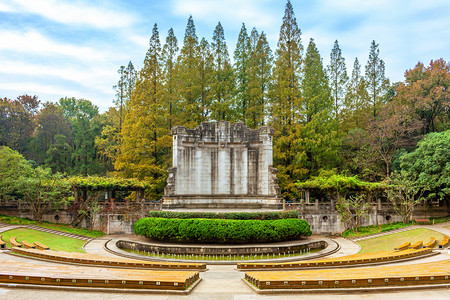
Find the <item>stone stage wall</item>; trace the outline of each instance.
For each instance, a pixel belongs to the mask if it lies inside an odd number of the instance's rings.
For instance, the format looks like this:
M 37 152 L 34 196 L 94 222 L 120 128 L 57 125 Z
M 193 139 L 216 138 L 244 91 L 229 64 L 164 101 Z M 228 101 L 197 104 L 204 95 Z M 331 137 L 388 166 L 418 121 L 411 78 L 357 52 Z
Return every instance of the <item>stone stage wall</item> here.
M 163 199 L 165 207 L 190 207 L 194 208 L 207 207 L 225 207 L 234 208 L 257 207 L 268 207 L 277 208 L 281 203 L 281 195 L 276 176 L 277 169 L 273 168 L 272 145 L 273 128 L 265 126 L 253 131 L 242 123 L 233 123 L 222 121 L 214 123 L 203 123 L 193 130 L 182 126 L 177 126 L 172 129 L 173 139 L 173 167 L 169 168 L 169 174 Z

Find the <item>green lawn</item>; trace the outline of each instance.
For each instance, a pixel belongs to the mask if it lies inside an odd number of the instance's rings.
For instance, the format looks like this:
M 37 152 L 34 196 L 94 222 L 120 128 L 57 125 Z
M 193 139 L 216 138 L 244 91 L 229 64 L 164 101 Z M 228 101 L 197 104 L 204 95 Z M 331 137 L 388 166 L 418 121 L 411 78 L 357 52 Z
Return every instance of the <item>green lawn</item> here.
M 85 241 L 71 238 L 67 237 L 44 232 L 24 228 L 20 228 L 7 231 L 1 233 L 3 242 L 4 240 L 7 244 L 7 247 L 11 247 L 9 241 L 12 236 L 16 236 L 16 240 L 20 242 L 24 240 L 30 243 L 37 241 L 51 248 L 50 250 L 58 251 L 75 252 L 85 253 L 82 246 L 87 242 Z
M 11 216 L 0 215 L 0 222 L 9 224 L 22 225 L 34 225 L 55 230 L 81 235 L 95 238 L 100 237 L 104 235 L 104 233 L 100 231 L 91 230 L 84 228 L 74 228 L 67 224 L 52 223 L 46 222 L 37 222 L 33 220 L 26 218 L 22 218 Z
M 422 241 L 423 243 L 427 243 L 430 239 L 432 237 L 436 238 L 439 242 L 443 239 L 444 235 L 440 233 L 433 230 L 423 228 L 415 229 L 397 233 L 386 235 L 381 237 L 373 238 L 357 242 L 360 244 L 361 248 L 360 254 L 365 253 L 371 252 L 388 251 L 394 250 L 394 248 L 408 242 L 414 243 L 418 241 Z

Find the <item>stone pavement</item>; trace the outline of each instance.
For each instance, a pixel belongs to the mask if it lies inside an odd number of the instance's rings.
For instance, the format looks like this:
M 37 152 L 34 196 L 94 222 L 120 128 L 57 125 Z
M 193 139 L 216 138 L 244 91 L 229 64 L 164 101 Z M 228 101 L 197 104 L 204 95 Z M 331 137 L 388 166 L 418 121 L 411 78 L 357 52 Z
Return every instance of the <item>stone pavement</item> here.
M 134 294 L 125 292 L 103 293 L 94 292 L 39 289 L 9 288 L 0 288 L 0 295 L 9 298 L 36 299 L 50 299 L 54 298 L 63 299 L 88 299 L 95 298 L 96 300 L 109 299 L 119 299 L 123 300 L 132 299 L 177 299 L 209 299 L 240 300 L 263 299 L 269 300 L 288 299 L 332 299 L 336 300 L 345 299 L 384 299 L 388 300 L 393 299 L 450 299 L 450 289 L 423 290 L 364 294 L 341 294 L 335 295 L 313 294 L 303 294 L 281 295 L 271 296 L 254 294 L 241 280 L 245 273 L 236 271 L 234 265 L 208 265 L 208 271 L 199 273 L 202 281 L 193 291 L 191 295 L 185 296 L 146 294 Z M 334 238 L 341 246 L 340 250 L 328 257 L 336 257 L 354 254 L 360 250 L 359 245 L 350 240 L 343 238 Z M 106 256 L 114 256 L 105 250 L 104 245 L 112 236 L 92 240 L 85 245 L 86 252 Z M 398 264 L 405 264 L 425 262 L 447 259 L 450 257 L 447 253 L 443 252 L 435 256 L 413 261 L 397 263 Z M 428 228 L 450 235 L 450 223 L 431 226 L 422 226 Z M 20 257 L 9 258 L 23 261 L 30 261 L 29 259 Z M 0 254 L 2 259 L 8 255 Z

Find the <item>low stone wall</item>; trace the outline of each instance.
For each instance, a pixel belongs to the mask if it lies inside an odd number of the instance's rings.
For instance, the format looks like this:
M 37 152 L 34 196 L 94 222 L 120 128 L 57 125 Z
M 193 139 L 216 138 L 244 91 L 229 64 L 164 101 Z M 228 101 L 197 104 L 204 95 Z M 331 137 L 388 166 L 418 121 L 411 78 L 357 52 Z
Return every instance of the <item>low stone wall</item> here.
M 266 254 L 276 254 L 283 253 L 304 251 L 306 249 L 325 249 L 327 245 L 326 241 L 300 242 L 290 242 L 283 245 L 254 245 L 238 246 L 234 245 L 228 246 L 218 246 L 192 245 L 174 246 L 166 244 L 138 243 L 129 241 L 119 240 L 116 244 L 118 248 L 125 249 L 149 252 L 161 253 L 199 255 L 238 255 L 259 254 L 257 255 Z

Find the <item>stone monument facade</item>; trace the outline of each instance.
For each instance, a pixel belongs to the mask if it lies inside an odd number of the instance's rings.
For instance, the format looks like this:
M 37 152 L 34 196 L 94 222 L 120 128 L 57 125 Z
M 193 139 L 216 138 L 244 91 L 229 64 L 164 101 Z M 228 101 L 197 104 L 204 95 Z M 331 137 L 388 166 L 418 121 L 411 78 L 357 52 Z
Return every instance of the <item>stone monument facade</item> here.
M 188 129 L 183 126 L 177 126 L 172 129 L 173 141 L 173 167 L 169 168 L 169 174 L 163 198 L 163 206 L 169 208 L 185 207 L 196 208 L 280 208 L 282 198 L 276 175 L 277 169 L 273 168 L 272 141 L 274 130 L 270 127 L 264 126 L 255 130 L 250 129 L 242 123 L 232 123 L 224 121 L 214 123 L 203 123 L 194 129 Z

